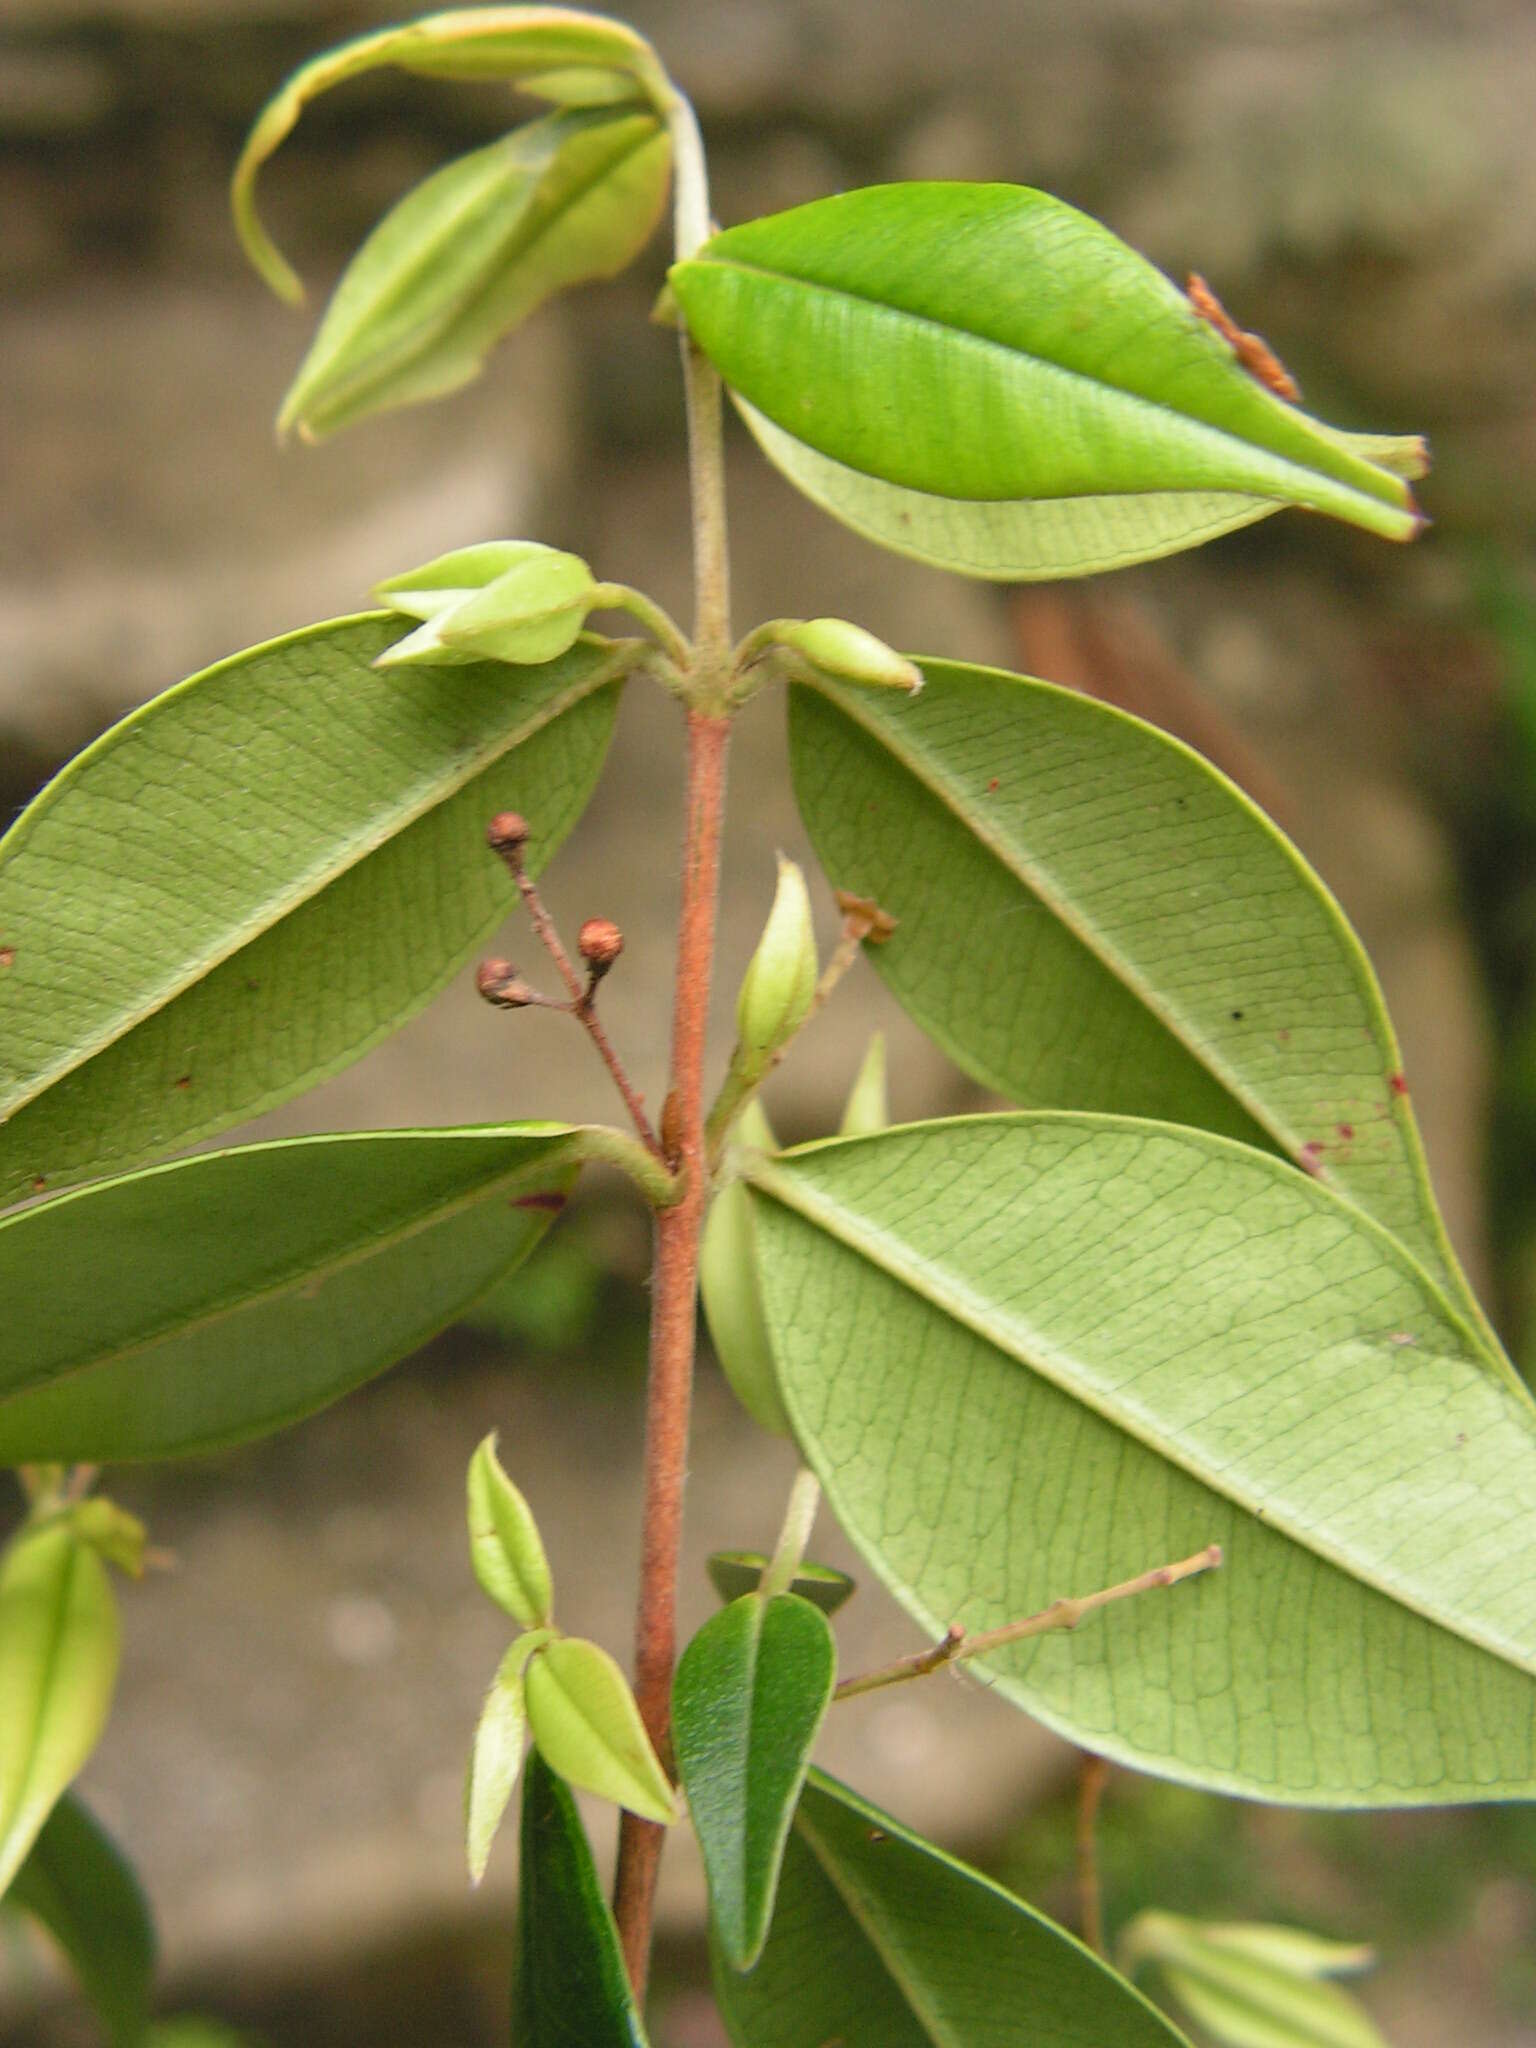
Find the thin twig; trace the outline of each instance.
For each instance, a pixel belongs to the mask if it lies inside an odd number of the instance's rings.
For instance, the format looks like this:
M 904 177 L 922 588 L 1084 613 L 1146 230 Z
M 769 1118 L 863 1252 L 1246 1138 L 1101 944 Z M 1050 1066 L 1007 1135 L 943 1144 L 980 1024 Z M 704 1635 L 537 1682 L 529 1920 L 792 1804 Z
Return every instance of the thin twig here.
M 1080 1928 L 1083 1942 L 1101 1956 L 1105 1954 L 1101 1888 L 1099 1875 L 1097 1822 L 1102 1798 L 1111 1770 L 1106 1759 L 1084 1751 L 1079 1768 L 1076 1846 Z
M 800 1466 L 792 1485 L 780 1533 L 774 1551 L 759 1581 L 759 1591 L 768 1599 L 789 1588 L 801 1563 L 820 1504 L 821 1494 L 820 1481 L 808 1467 Z
M 838 1700 L 923 1676 L 943 1666 L 988 1653 L 1011 1643 L 1045 1633 L 1074 1629 L 1087 1614 L 1110 1603 L 1168 1586 L 1221 1565 L 1223 1558 L 1221 1546 L 1216 1544 L 1178 1562 L 1157 1567 L 1118 1584 L 1080 1597 L 1059 1599 L 1036 1614 L 971 1636 L 955 1623 L 938 1644 L 871 1672 L 848 1678 L 837 1685 L 832 1698 Z

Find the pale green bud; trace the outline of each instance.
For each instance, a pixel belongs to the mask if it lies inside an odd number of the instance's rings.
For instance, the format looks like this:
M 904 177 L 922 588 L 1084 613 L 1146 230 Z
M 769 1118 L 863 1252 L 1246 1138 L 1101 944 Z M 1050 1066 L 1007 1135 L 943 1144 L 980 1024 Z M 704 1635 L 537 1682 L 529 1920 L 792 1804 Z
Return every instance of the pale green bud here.
M 462 572 L 450 557 L 378 590 L 394 608 L 422 618 L 424 623 L 378 658 L 375 667 L 493 659 L 529 666 L 554 660 L 573 645 L 599 592 L 589 567 L 576 556 L 532 543 L 504 543 L 458 552 L 490 563 L 493 547 L 516 551 L 508 565 L 479 587 L 456 589 L 423 581 L 432 568 L 444 575 Z
M 467 1478 L 467 1516 L 473 1571 L 483 1590 L 525 1629 L 541 1629 L 550 1623 L 552 1608 L 552 1580 L 545 1552 L 529 1505 L 503 1469 L 496 1455 L 496 1437 L 494 1431 L 483 1440 L 471 1458 Z
M 779 636 L 781 644 L 797 652 L 823 672 L 861 685 L 899 688 L 913 695 L 922 688 L 923 678 L 919 668 L 864 628 L 837 618 L 819 618 L 788 625 Z
M 742 981 L 737 1003 L 738 1062 L 745 1072 L 761 1075 L 776 1052 L 792 1038 L 811 1008 L 819 972 L 809 895 L 800 867 L 780 855 L 776 895 L 764 931 Z

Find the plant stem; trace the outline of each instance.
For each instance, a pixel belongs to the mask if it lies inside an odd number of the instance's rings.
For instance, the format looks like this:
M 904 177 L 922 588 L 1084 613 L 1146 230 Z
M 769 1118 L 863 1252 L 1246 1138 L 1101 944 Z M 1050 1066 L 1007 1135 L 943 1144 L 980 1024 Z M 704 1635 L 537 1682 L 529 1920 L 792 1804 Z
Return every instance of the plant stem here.
M 1079 1769 L 1076 1850 L 1080 1929 L 1084 1943 L 1102 1957 L 1105 1953 L 1101 1891 L 1097 1849 L 1097 1823 L 1102 1796 L 1110 1774 L 1110 1766 L 1105 1759 L 1090 1752 L 1084 1752 Z
M 832 1697 L 838 1700 L 916 1678 L 947 1665 L 1047 1632 L 1074 1629 L 1087 1614 L 1103 1606 L 1148 1591 L 1168 1587 L 1204 1571 L 1219 1567 L 1224 1558 L 1220 1545 L 1212 1544 L 1202 1551 L 1177 1562 L 1156 1567 L 1133 1578 L 1083 1596 L 1059 1599 L 1034 1615 L 970 1636 L 956 1623 L 939 1643 L 871 1672 L 846 1679 L 837 1686 Z
M 640 1588 L 636 1619 L 634 1691 L 644 1724 L 658 1751 L 666 1740 L 676 1641 L 676 1588 L 695 1345 L 699 1244 L 708 1192 L 703 1133 L 703 1068 L 713 951 L 729 720 L 694 710 L 688 716 L 689 770 L 683 880 L 676 973 L 670 1092 L 662 1129 L 686 1182 L 680 1201 L 656 1214 L 645 1448 L 645 1486 Z M 644 1999 L 656 1882 L 664 1833 L 661 1825 L 623 1813 L 615 1891 L 615 1912 L 628 1971 L 637 2000 Z
M 820 1482 L 808 1467 L 800 1466 L 793 1483 L 776 1548 L 759 1582 L 759 1590 L 766 1599 L 789 1588 L 803 1557 L 821 1500 Z

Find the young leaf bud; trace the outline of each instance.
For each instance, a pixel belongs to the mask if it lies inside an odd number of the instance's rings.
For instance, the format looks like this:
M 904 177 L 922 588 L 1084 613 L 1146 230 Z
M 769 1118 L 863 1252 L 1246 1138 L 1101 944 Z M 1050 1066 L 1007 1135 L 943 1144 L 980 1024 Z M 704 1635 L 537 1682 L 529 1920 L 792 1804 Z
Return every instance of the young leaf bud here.
M 599 978 L 611 968 L 622 952 L 624 944 L 623 934 L 616 924 L 606 918 L 593 918 L 585 921 L 580 928 L 577 941 L 579 953 L 591 970 L 594 978 Z
M 861 685 L 899 688 L 913 695 L 923 687 L 921 670 L 864 628 L 836 618 L 819 618 L 793 624 L 780 635 L 781 644 L 794 650 L 823 672 Z
M 373 594 L 387 608 L 424 621 L 433 619 L 490 584 L 529 557 L 554 553 L 546 544 L 520 539 L 475 544 L 450 551 L 415 569 L 376 583 Z
M 562 1778 L 645 1818 L 670 1825 L 678 1818 L 673 1791 L 647 1735 L 627 1680 L 613 1658 L 596 1644 L 582 1639 L 559 1637 L 545 1644 L 528 1662 L 524 1683 L 529 1728 L 545 1762 Z
M 430 624 L 445 647 L 458 653 L 528 665 L 547 662 L 566 652 L 574 643 L 596 598 L 597 586 L 588 566 L 574 555 L 542 547 L 527 554 L 486 585 L 435 616 Z
M 481 962 L 476 974 L 476 990 L 483 1000 L 497 1007 L 516 1009 L 533 1005 L 538 1001 L 537 993 L 519 975 L 512 963 L 501 958 L 492 958 Z
M 717 1358 L 734 1393 L 757 1424 L 768 1432 L 789 1438 L 792 1429 L 781 1398 L 759 1291 L 751 1194 L 745 1183 L 736 1179 L 719 1191 L 708 1212 L 701 1242 L 699 1280 L 706 1322 Z
M 737 1000 L 738 1060 L 745 1072 L 761 1075 L 775 1054 L 794 1035 L 810 1010 L 817 982 L 818 966 L 809 896 L 801 869 L 780 855 L 776 896 L 761 938 L 744 977 Z
M 530 828 L 527 820 L 519 812 L 505 811 L 494 815 L 487 827 L 486 838 L 489 848 L 504 858 L 521 851 L 530 836 Z
M 494 1431 L 481 1442 L 470 1461 L 467 1478 L 467 1514 L 473 1570 L 483 1590 L 525 1629 L 547 1628 L 551 1618 L 552 1582 L 544 1550 L 529 1505 L 504 1472 L 496 1456 Z

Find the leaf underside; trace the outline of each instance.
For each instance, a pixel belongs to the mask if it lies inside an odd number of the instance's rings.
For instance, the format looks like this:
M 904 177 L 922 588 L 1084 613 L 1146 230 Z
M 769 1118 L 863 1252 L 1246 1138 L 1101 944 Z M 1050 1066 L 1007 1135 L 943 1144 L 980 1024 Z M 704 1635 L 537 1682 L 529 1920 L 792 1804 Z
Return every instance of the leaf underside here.
M 1222 1571 L 1108 1608 L 1077 1631 L 1017 1644 L 984 1660 L 993 1687 L 1084 1745 L 1168 1777 L 1257 1797 L 1339 1807 L 1504 1798 L 1536 1794 L 1536 1589 L 1525 1566 L 1536 1538 L 1536 1428 L 1529 1404 L 1490 1373 L 1469 1328 L 1394 1241 L 1329 1192 L 1263 1155 L 1195 1131 L 1079 1114 L 969 1118 L 810 1148 L 751 1165 L 764 1310 L 796 1436 L 842 1524 L 873 1568 L 936 1639 L 955 1621 L 974 1634 L 1220 1542 Z
M 43 1826 L 8 1895 L 8 1903 L 20 1908 L 45 1928 L 68 1957 L 82 1987 L 106 2025 L 115 2048 L 140 2048 L 149 2010 L 158 1947 L 148 1903 L 134 1873 L 111 1838 L 79 1798 L 65 1792 Z

